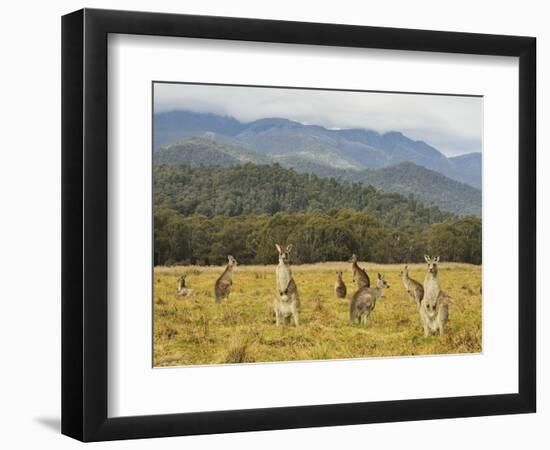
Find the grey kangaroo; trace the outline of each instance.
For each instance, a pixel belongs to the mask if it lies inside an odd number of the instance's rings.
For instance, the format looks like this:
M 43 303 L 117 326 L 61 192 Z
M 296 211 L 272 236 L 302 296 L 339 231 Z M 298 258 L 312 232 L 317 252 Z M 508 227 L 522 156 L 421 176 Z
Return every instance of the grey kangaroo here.
M 400 273 L 404 286 L 411 299 L 415 301 L 418 309 L 424 296 L 424 289 L 422 285 L 417 281 L 409 277 L 408 266 L 409 265 L 405 265 L 404 269 Z
M 224 271 L 218 279 L 216 280 L 214 289 L 215 293 L 215 299 L 216 303 L 220 303 L 224 299 L 228 298 L 231 290 L 233 278 L 233 271 L 237 264 L 236 259 L 232 256 L 228 254 L 228 263 Z
M 341 271 L 337 271 L 336 273 L 337 279 L 336 277 L 335 288 L 335 293 L 338 298 L 345 299 L 347 294 L 347 288 L 343 280 L 343 272 Z
M 445 326 L 448 320 L 448 295 L 441 290 L 438 274 L 438 265 L 440 257 L 431 257 L 425 254 L 425 259 L 428 265 L 428 267 L 424 282 L 424 296 L 419 309 L 420 316 L 424 330 L 424 336 L 428 336 L 432 333 L 437 333 L 443 336 Z
M 352 275 L 353 279 L 357 284 L 358 289 L 361 289 L 363 287 L 370 287 L 370 280 L 368 275 L 365 269 L 363 269 L 357 264 L 358 260 L 357 256 L 353 253 L 350 261 L 348 261 L 352 263 Z
M 382 275 L 378 273 L 377 280 L 377 288 L 364 287 L 355 292 L 350 302 L 349 317 L 350 323 L 354 323 L 358 321 L 363 325 L 366 326 L 368 317 L 374 309 L 379 298 L 382 297 L 383 290 L 390 287 Z
M 289 259 L 290 253 L 293 247 L 292 244 L 286 246 L 286 248 L 276 244 L 276 247 L 279 254 L 279 263 L 276 269 L 276 293 L 273 304 L 277 326 L 288 323 L 292 319 L 296 328 L 299 324 L 300 302 L 297 286 L 292 276 L 290 268 Z
M 190 288 L 186 287 L 186 275 L 184 274 L 178 278 L 178 282 L 177 295 L 180 296 L 191 296 L 194 292 L 194 290 Z

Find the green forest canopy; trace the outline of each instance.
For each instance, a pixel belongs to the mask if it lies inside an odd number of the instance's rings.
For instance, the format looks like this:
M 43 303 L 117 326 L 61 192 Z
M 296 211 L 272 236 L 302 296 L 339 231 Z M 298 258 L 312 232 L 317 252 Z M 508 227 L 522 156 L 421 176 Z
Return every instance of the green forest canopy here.
M 368 214 L 346 209 L 335 209 L 320 213 L 278 213 L 272 216 L 268 215 L 219 216 L 209 217 L 201 215 L 184 216 L 163 205 L 154 208 L 155 248 L 155 265 L 188 264 L 223 264 L 228 254 L 233 254 L 241 264 L 269 264 L 276 263 L 275 243 L 293 243 L 296 250 L 292 261 L 297 264 L 330 261 L 348 260 L 352 253 L 359 254 L 361 259 L 385 263 L 420 262 L 425 253 L 438 254 L 445 261 L 457 261 L 481 264 L 481 221 L 478 217 L 457 218 L 430 225 L 407 225 L 400 227 L 386 227 Z
M 223 264 L 230 253 L 242 264 L 272 264 L 278 261 L 274 243 L 292 243 L 296 249 L 293 260 L 295 264 L 347 260 L 353 252 L 364 260 L 386 263 L 420 262 L 425 253 L 438 254 L 445 260 L 481 264 L 481 220 L 477 217 L 457 217 L 398 194 L 387 194 L 368 186 L 298 173 L 277 165 L 247 165 L 227 167 L 156 166 L 154 170 L 154 265 L 189 264 Z
M 276 164 L 270 165 L 247 164 L 229 167 L 210 166 L 195 167 L 180 165 L 155 165 L 154 170 L 154 203 L 158 205 L 163 204 L 184 215 L 200 214 L 210 217 L 219 215 L 230 216 L 253 214 L 274 214 L 278 212 L 296 213 L 301 212 L 313 213 L 326 211 L 332 208 L 347 208 L 366 213 L 381 220 L 385 225 L 395 226 L 436 223 L 454 217 L 453 213 L 443 212 L 434 206 L 426 207 L 411 195 L 407 198 L 400 194 L 382 192 L 373 187 L 304 173 L 299 173 Z

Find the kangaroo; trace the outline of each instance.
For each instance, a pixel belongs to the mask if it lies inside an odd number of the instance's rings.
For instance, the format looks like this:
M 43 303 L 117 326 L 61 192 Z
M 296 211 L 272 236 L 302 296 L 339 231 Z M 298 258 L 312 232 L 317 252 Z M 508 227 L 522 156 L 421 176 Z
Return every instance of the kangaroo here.
M 370 287 L 370 280 L 366 270 L 361 268 L 357 263 L 358 259 L 356 255 L 352 254 L 350 261 L 348 261 L 352 263 L 352 275 L 353 279 L 357 284 L 359 290 L 363 287 Z
M 440 336 L 444 334 L 444 328 L 448 319 L 448 295 L 441 290 L 438 274 L 438 264 L 441 257 L 430 257 L 425 254 L 425 259 L 428 265 L 428 269 L 424 281 L 424 296 L 419 309 L 420 317 L 423 325 L 425 337 L 429 336 L 432 332 L 440 334 Z
M 337 278 L 335 284 L 335 293 L 338 298 L 344 299 L 346 298 L 347 290 L 346 286 L 342 278 L 343 276 L 343 272 L 337 270 L 336 274 Z
M 366 326 L 368 317 L 374 309 L 377 301 L 382 295 L 384 289 L 390 287 L 382 275 L 378 273 L 377 288 L 363 287 L 355 292 L 350 302 L 349 317 L 350 323 L 354 323 L 358 321 L 363 325 Z
M 404 286 L 411 299 L 415 301 L 418 309 L 424 296 L 424 289 L 422 285 L 417 281 L 409 277 L 408 270 L 408 265 L 405 265 L 404 269 L 400 273 Z
M 215 293 L 215 299 L 216 303 L 220 303 L 224 299 L 228 298 L 232 287 L 233 271 L 237 264 L 236 259 L 232 256 L 228 254 L 228 263 L 224 271 L 220 277 L 216 280 L 214 289 Z
M 191 296 L 194 292 L 194 290 L 186 287 L 186 275 L 182 275 L 178 278 L 178 282 L 177 295 L 182 296 Z
M 299 324 L 300 302 L 297 287 L 291 272 L 289 262 L 289 256 L 293 247 L 291 243 L 284 248 L 277 244 L 275 245 L 279 254 L 279 263 L 276 269 L 276 293 L 273 304 L 277 326 L 287 323 L 292 319 L 296 328 Z

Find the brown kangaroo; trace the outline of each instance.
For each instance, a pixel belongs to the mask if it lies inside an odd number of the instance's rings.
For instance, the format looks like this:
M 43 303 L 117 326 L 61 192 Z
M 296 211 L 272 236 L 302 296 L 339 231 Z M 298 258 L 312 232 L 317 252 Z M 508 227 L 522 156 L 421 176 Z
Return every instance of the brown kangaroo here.
M 405 265 L 404 269 L 400 273 L 405 288 L 410 297 L 416 302 L 417 308 L 419 308 L 422 300 L 424 296 L 424 289 L 422 285 L 417 281 L 409 277 L 408 269 L 408 265 Z
M 190 288 L 186 287 L 186 274 L 182 275 L 178 278 L 178 282 L 177 295 L 180 296 L 191 296 L 194 292 L 194 290 Z
M 424 282 L 424 297 L 419 310 L 420 316 L 424 330 L 424 334 L 427 338 L 432 333 L 438 333 L 440 336 L 444 334 L 444 329 L 448 320 L 448 306 L 449 296 L 441 289 L 438 272 L 438 265 L 440 257 L 431 257 L 425 254 L 425 259 L 428 265 L 428 267 Z
M 358 259 L 356 255 L 352 254 L 350 261 L 348 261 L 352 263 L 352 275 L 353 279 L 357 284 L 358 289 L 361 289 L 363 287 L 370 287 L 370 280 L 366 270 L 361 268 L 357 263 Z
M 283 325 L 292 319 L 296 327 L 299 325 L 300 301 L 297 287 L 292 275 L 289 262 L 290 251 L 292 250 L 292 244 L 286 246 L 286 248 L 276 244 L 276 247 L 279 254 L 279 263 L 276 269 L 276 285 L 277 289 L 273 304 L 277 327 L 282 321 Z
M 234 267 L 236 267 L 237 263 L 236 259 L 232 256 L 228 254 L 228 263 L 224 271 L 218 279 L 216 280 L 214 289 L 215 293 L 215 299 L 216 303 L 220 303 L 224 299 L 228 298 L 231 291 Z
M 382 297 L 383 290 L 390 287 L 382 275 L 378 273 L 377 288 L 364 287 L 355 292 L 350 302 L 349 317 L 350 325 L 358 321 L 365 327 L 367 324 L 367 320 L 371 313 L 374 309 L 379 298 Z
M 337 270 L 336 274 L 337 278 L 335 284 L 335 293 L 338 298 L 345 299 L 347 294 L 347 288 L 343 280 L 343 272 Z

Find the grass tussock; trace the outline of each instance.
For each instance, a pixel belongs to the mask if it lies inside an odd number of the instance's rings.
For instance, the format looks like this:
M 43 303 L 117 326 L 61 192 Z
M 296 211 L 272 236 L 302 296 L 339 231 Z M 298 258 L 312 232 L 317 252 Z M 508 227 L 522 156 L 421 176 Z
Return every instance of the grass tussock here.
M 477 353 L 482 351 L 482 334 L 481 267 L 464 264 L 440 264 L 440 277 L 442 288 L 450 295 L 449 318 L 445 336 L 424 337 L 416 305 L 406 294 L 399 276 L 402 265 L 387 265 L 365 264 L 374 281 L 376 272 L 383 273 L 391 287 L 386 290 L 370 317 L 367 327 L 348 324 L 348 302 L 355 289 L 351 276 L 349 264 L 333 262 L 293 266 L 293 273 L 299 290 L 301 302 L 300 326 L 276 326 L 272 307 L 275 290 L 275 266 L 239 266 L 235 272 L 232 293 L 227 301 L 216 305 L 213 298 L 213 284 L 224 268 L 218 267 L 155 267 L 154 306 L 154 365 L 159 366 L 304 360 L 357 358 L 387 356 Z M 337 299 L 333 289 L 337 269 L 344 271 L 344 280 L 348 287 L 348 300 Z M 187 273 L 187 285 L 195 290 L 195 295 L 188 297 L 176 296 L 177 280 L 182 273 Z M 409 265 L 411 276 L 422 283 L 425 272 L 424 265 Z
M 225 354 L 222 359 L 221 363 L 237 363 L 254 362 L 254 358 L 251 351 L 249 351 L 251 344 L 252 346 L 253 339 L 251 335 L 238 333 L 232 337 L 229 343 L 228 348 Z

